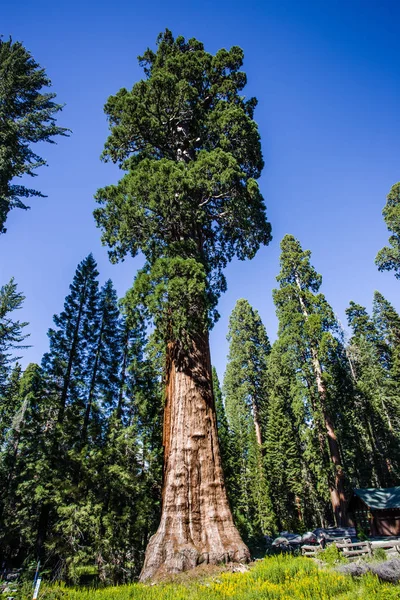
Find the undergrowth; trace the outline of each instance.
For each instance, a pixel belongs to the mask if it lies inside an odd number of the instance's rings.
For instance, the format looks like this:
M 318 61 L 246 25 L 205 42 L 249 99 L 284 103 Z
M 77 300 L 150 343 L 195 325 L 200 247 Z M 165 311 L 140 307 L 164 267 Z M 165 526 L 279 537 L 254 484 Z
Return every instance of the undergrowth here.
M 355 579 L 326 568 L 321 568 L 310 559 L 300 557 L 276 556 L 259 561 L 246 573 L 223 573 L 201 581 L 193 581 L 185 583 L 170 583 L 154 585 L 136 584 L 98 589 L 74 589 L 63 586 L 49 587 L 44 585 L 39 596 L 40 600 L 223 600 L 227 599 L 240 600 L 324 600 L 332 599 L 339 600 L 395 600 L 400 598 L 400 587 L 392 584 L 380 583 L 377 577 L 371 574 Z M 21 600 L 30 596 L 20 595 Z

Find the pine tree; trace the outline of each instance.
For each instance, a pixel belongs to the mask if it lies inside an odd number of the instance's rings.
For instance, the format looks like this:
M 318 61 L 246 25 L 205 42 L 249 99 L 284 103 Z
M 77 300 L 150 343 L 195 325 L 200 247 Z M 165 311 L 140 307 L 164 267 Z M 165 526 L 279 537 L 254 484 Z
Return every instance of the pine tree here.
M 268 361 L 268 387 L 269 399 L 265 447 L 265 460 L 269 486 L 272 491 L 271 499 L 274 512 L 276 516 L 279 531 L 285 530 L 294 531 L 304 528 L 304 520 L 308 518 L 305 512 L 308 507 L 308 495 L 303 479 L 301 456 L 301 443 L 298 424 L 295 414 L 294 408 L 298 395 L 298 386 L 295 371 L 289 355 L 277 340 L 273 346 Z
M 232 499 L 236 519 L 241 525 L 241 529 L 247 539 L 262 533 L 270 533 L 274 525 L 274 517 L 272 513 L 268 487 L 263 460 L 263 441 L 268 405 L 267 382 L 267 358 L 270 351 L 270 344 L 263 324 L 258 314 L 246 300 L 240 299 L 237 303 L 230 317 L 228 339 L 230 343 L 227 368 L 224 379 L 224 392 L 228 421 L 233 437 L 233 441 L 236 451 L 235 469 L 239 482 L 239 497 Z
M 398 280 L 400 277 L 400 182 L 393 185 L 387 197 L 387 201 L 382 213 L 388 229 L 392 234 L 389 238 L 389 245 L 381 249 L 378 253 L 375 261 L 380 271 L 394 271 L 395 276 Z
M 55 114 L 62 110 L 62 105 L 54 103 L 55 94 L 41 91 L 52 83 L 45 72 L 21 43 L 0 39 L 0 121 L 2 125 L 0 132 L 0 234 L 6 232 L 4 225 L 10 210 L 15 207 L 26 209 L 25 199 L 34 196 L 44 196 L 38 191 L 12 182 L 14 178 L 26 175 L 35 176 L 34 169 L 47 164 L 45 160 L 32 151 L 32 145 L 41 142 L 54 143 L 54 137 L 60 135 L 65 136 L 69 133 L 67 129 L 55 125 Z
M 381 364 L 385 366 L 390 373 L 390 378 L 392 382 L 394 395 L 398 397 L 400 390 L 399 386 L 400 382 L 400 316 L 389 301 L 379 292 L 375 291 L 373 303 L 373 321 L 379 336 L 378 348 Z
M 391 390 L 390 361 L 389 348 L 385 341 L 383 321 L 379 315 L 378 305 L 374 302 L 374 319 L 370 318 L 365 308 L 351 301 L 350 306 L 346 311 L 349 324 L 352 328 L 354 334 L 350 340 L 349 351 L 349 357 L 352 364 L 352 371 L 355 382 L 359 405 L 359 412 L 363 426 L 364 444 L 370 456 L 369 460 L 364 460 L 365 467 L 372 466 L 373 470 L 369 477 L 370 481 L 363 481 L 364 485 L 377 485 L 381 487 L 387 487 L 396 482 L 396 475 L 399 449 L 394 432 L 393 423 L 396 419 L 396 410 L 397 400 L 393 401 Z
M 134 285 L 137 301 L 153 322 L 159 339 L 164 345 L 166 360 L 166 392 L 164 426 L 164 486 L 161 525 L 149 545 L 142 575 L 143 580 L 152 577 L 161 566 L 167 571 L 193 568 L 199 561 L 218 562 L 225 559 L 248 560 L 249 553 L 233 524 L 223 481 L 212 392 L 208 331 L 216 316 L 216 302 L 227 286 L 222 270 L 235 255 L 240 259 L 253 258 L 260 245 L 270 242 L 270 226 L 265 219 L 265 206 L 256 181 L 263 167 L 258 130 L 253 118 L 256 99 L 245 101 L 241 93 L 246 83 L 245 74 L 240 71 L 244 54 L 238 46 L 209 55 L 198 40 L 173 37 L 167 29 L 158 39 L 157 51 L 147 50 L 140 59 L 146 76 L 130 90 L 123 89 L 109 99 L 105 107 L 111 130 L 103 157 L 120 165 L 127 172 L 119 183 L 99 190 L 96 197 L 100 205 L 95 214 L 97 223 L 103 230 L 103 243 L 108 244 L 113 262 L 142 251 L 146 262 Z
M 78 265 L 64 305 L 64 310 L 53 318 L 57 329 L 49 329 L 50 350 L 43 358 L 42 364 L 47 377 L 51 380 L 52 393 L 57 397 L 56 422 L 52 430 L 52 449 L 50 455 L 50 469 L 52 473 L 52 481 L 47 494 L 48 502 L 42 504 L 39 521 L 37 547 L 40 556 L 43 552 L 47 535 L 51 528 L 51 520 L 57 513 L 59 522 L 64 520 L 66 537 L 70 540 L 75 539 L 79 534 L 78 529 L 71 529 L 76 533 L 74 538 L 66 525 L 65 512 L 78 522 L 78 516 L 72 513 L 78 508 L 71 498 L 78 493 L 78 484 L 81 477 L 83 464 L 79 454 L 82 444 L 82 433 L 89 389 L 88 374 L 90 365 L 87 360 L 92 358 L 96 340 L 99 319 L 98 310 L 99 297 L 96 264 L 91 254 Z M 52 550 L 62 552 L 59 547 L 53 545 Z
M 317 468 L 322 476 L 325 471 L 331 499 L 332 508 L 337 526 L 345 522 L 345 494 L 343 460 L 335 418 L 340 410 L 336 395 L 330 384 L 330 378 L 327 367 L 336 353 L 337 341 L 334 334 L 337 330 L 337 324 L 332 310 L 323 295 L 318 292 L 321 282 L 321 277 L 310 264 L 310 251 L 303 251 L 298 241 L 292 235 L 286 235 L 281 242 L 281 271 L 277 278 L 281 288 L 274 290 L 273 295 L 279 321 L 279 338 L 288 349 L 293 348 L 292 357 L 303 379 L 307 392 L 307 418 L 313 422 L 314 453 L 320 451 L 316 462 L 320 464 Z
M 17 285 L 12 278 L 8 283 L 0 288 L 0 398 L 5 395 L 10 368 L 11 364 L 21 358 L 15 356 L 14 351 L 25 347 L 20 344 L 29 336 L 22 331 L 29 323 L 12 320 L 12 313 L 21 308 L 25 298 L 22 293 L 17 291 Z
M 108 280 L 101 290 L 98 302 L 95 342 L 91 345 L 87 360 L 87 398 L 81 436 L 82 443 L 86 442 L 90 421 L 91 413 L 95 405 L 97 414 L 109 415 L 117 405 L 120 383 L 119 372 L 122 356 L 122 335 L 119 308 L 117 302 L 117 296 L 110 279 Z
M 147 343 L 144 325 L 137 312 L 125 300 L 123 304 L 124 315 L 123 326 L 123 357 L 120 378 L 120 393 L 113 412 L 107 420 L 107 428 L 102 457 L 102 505 L 101 526 L 95 555 L 103 578 L 116 582 L 127 581 L 138 575 L 143 562 L 144 552 L 150 537 L 155 532 L 160 515 L 162 470 L 161 435 L 162 401 L 159 376 L 151 358 L 147 354 Z
M 20 380 L 22 372 L 21 365 L 17 362 L 12 369 L 4 387 L 3 393 L 0 397 L 0 448 L 4 447 L 5 440 L 14 415 L 18 407 L 18 395 Z
M 52 477 L 50 457 L 52 442 L 51 432 L 55 422 L 55 410 L 56 406 L 41 368 L 35 364 L 29 364 L 20 380 L 18 391 L 15 387 L 15 411 L 2 452 L 2 483 L 0 496 L 2 507 L 1 528 L 2 534 L 1 543 L 3 558 L 9 560 L 18 555 L 20 561 L 35 552 L 41 507 L 48 502 L 48 492 Z
M 93 256 L 91 254 L 79 264 L 70 287 L 70 294 L 66 297 L 63 312 L 53 317 L 57 329 L 49 329 L 50 351 L 44 356 L 43 365 L 54 380 L 58 389 L 60 399 L 58 421 L 62 423 L 66 408 L 70 407 L 74 410 L 77 405 L 82 406 L 83 402 L 82 393 L 85 388 L 85 374 L 87 377 L 87 359 L 95 344 L 98 315 L 97 311 L 98 301 L 98 273 Z

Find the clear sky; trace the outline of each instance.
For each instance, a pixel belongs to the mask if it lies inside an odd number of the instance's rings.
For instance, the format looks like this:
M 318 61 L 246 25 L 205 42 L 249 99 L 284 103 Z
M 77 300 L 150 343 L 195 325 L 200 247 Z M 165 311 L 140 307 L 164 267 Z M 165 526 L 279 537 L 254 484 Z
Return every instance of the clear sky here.
M 221 318 L 211 334 L 212 358 L 221 377 L 226 363 L 228 317 L 237 299 L 244 296 L 260 312 L 272 341 L 276 336 L 277 323 L 271 294 L 279 268 L 279 243 L 284 234 L 291 233 L 313 252 L 312 262 L 323 276 L 322 290 L 343 323 L 350 299 L 371 307 L 373 291 L 377 288 L 400 310 L 399 283 L 391 273 L 379 273 L 373 262 L 376 254 L 389 237 L 380 213 L 391 185 L 400 179 L 400 50 L 398 30 L 400 3 L 396 0 L 246 0 L 161 1 L 139 2 L 132 0 L 96 1 L 2 0 L 0 34 L 23 42 L 49 74 L 59 101 L 66 104 L 58 123 L 73 130 L 73 136 L 40 148 L 50 165 L 39 169 L 34 185 L 49 197 L 32 200 L 30 211 L 13 210 L 7 222 L 8 232 L 0 237 L 0 284 L 14 275 L 27 300 L 18 317 L 28 320 L 31 348 L 25 352 L 23 363 L 40 360 L 47 347 L 47 330 L 52 324 L 52 314 L 60 312 L 77 264 L 91 251 L 97 260 L 102 282 L 111 277 L 121 297 L 130 286 L 142 260 L 130 258 L 120 265 L 110 265 L 92 216 L 95 189 L 116 181 L 120 173 L 114 166 L 101 163 L 99 157 L 108 131 L 103 109 L 104 101 L 122 86 L 129 87 L 143 75 L 135 58 L 148 46 L 154 47 L 156 35 L 167 27 L 176 35 L 199 38 L 210 52 L 237 44 L 244 48 L 248 79 L 247 96 L 256 95 L 260 101 L 255 115 L 261 132 L 266 167 L 260 180 L 275 238 L 269 247 L 261 249 L 254 261 L 232 263 L 227 270 L 228 290 L 219 303 Z

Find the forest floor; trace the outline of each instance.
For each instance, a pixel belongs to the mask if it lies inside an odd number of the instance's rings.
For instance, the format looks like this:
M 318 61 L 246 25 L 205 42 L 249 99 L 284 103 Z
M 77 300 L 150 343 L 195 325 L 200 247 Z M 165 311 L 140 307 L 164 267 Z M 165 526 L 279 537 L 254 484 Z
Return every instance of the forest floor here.
M 400 596 L 400 586 L 388 583 L 383 583 L 372 573 L 356 578 L 342 574 L 329 567 L 323 567 L 311 559 L 288 556 L 276 556 L 257 561 L 246 572 L 229 572 L 229 567 L 199 568 L 190 572 L 174 577 L 172 581 L 155 584 L 135 584 L 97 589 L 80 589 L 63 586 L 51 587 L 43 586 L 39 595 L 40 600 L 223 600 L 227 599 L 240 600 L 352 600 L 356 599 L 369 600 L 398 600 Z M 25 598 L 22 594 L 19 599 Z

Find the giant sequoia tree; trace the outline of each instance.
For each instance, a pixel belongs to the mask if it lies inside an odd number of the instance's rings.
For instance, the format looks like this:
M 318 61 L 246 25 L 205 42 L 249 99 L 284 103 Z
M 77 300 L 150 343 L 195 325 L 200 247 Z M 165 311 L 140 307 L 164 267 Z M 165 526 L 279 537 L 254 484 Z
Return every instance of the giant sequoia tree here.
M 116 162 L 126 173 L 119 183 L 99 190 L 96 196 L 100 206 L 95 212 L 97 223 L 103 230 L 103 243 L 109 245 L 111 261 L 117 261 L 129 254 L 143 253 L 146 263 L 135 282 L 134 293 L 145 312 L 155 324 L 158 338 L 165 348 L 164 478 L 161 522 L 147 549 L 141 580 L 154 576 L 161 566 L 168 571 L 185 570 L 203 561 L 214 563 L 224 560 L 249 560 L 249 553 L 234 525 L 225 490 L 218 443 L 209 351 L 208 331 L 217 316 L 216 305 L 219 295 L 227 288 L 222 268 L 235 256 L 241 259 L 252 258 L 261 244 L 268 244 L 271 237 L 263 200 L 256 182 L 263 166 L 258 129 L 253 117 L 256 99 L 245 100 L 242 94 L 247 78 L 241 70 L 243 54 L 241 48 L 222 49 L 214 55 L 205 52 L 203 44 L 195 39 L 174 38 L 167 29 L 159 38 L 156 52 L 148 49 L 139 60 L 146 76 L 129 90 L 122 89 L 108 100 L 105 107 L 111 130 L 102 158 Z

